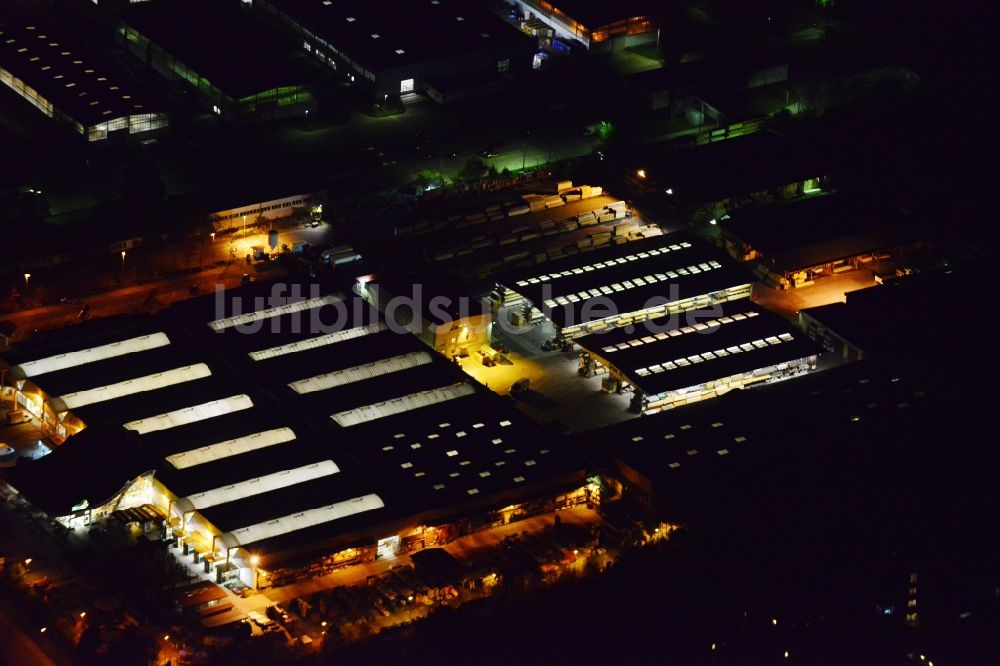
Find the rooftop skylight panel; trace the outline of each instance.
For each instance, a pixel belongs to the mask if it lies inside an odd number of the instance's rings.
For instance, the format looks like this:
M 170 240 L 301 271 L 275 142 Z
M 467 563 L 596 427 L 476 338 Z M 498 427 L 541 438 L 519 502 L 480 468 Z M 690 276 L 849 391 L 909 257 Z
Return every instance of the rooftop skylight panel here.
M 66 353 L 23 363 L 16 367 L 23 376 L 30 378 L 49 373 L 89 364 L 128 354 L 142 352 L 169 345 L 170 341 L 165 333 L 154 333 L 79 351 Z
M 208 326 L 214 331 L 221 331 L 227 328 L 249 324 L 275 317 L 309 310 L 333 304 L 341 300 L 338 296 L 332 295 L 290 302 L 278 306 L 272 307 L 257 311 L 228 317 L 209 322 Z
M 255 361 L 259 361 L 330 345 L 386 330 L 388 326 L 384 321 L 318 336 L 283 345 L 249 353 L 250 357 Z
M 253 407 L 253 403 L 249 396 L 242 394 L 218 400 L 208 402 L 142 419 L 140 419 L 123 424 L 126 429 L 136 431 L 141 435 L 156 431 L 173 428 L 244 410 Z
M 232 439 L 176 454 L 166 456 L 166 460 L 177 469 L 184 469 L 284 443 L 294 440 L 297 435 L 289 428 L 283 427 Z
M 201 510 L 215 506 L 271 492 L 339 473 L 339 468 L 331 459 L 296 468 L 285 470 L 191 495 L 185 498 L 194 510 Z
M 207 377 L 213 374 L 204 362 L 132 379 L 92 389 L 67 394 L 53 400 L 53 407 L 59 412 L 117 399 L 122 397 L 155 390 Z
M 448 401 L 473 394 L 474 390 L 470 384 L 462 382 L 458 384 L 414 393 L 394 399 L 340 412 L 330 417 L 341 427 L 347 427 L 403 413 L 431 405 Z
M 398 372 L 428 364 L 432 362 L 430 355 L 424 352 L 414 352 L 315 376 L 289 383 L 288 386 L 301 395 L 330 389 Z
M 265 522 L 259 523 L 220 535 L 220 541 L 227 547 L 236 547 L 251 544 L 262 540 L 276 537 L 361 513 L 385 507 L 382 500 L 377 494 L 371 494 L 318 508 L 304 511 Z

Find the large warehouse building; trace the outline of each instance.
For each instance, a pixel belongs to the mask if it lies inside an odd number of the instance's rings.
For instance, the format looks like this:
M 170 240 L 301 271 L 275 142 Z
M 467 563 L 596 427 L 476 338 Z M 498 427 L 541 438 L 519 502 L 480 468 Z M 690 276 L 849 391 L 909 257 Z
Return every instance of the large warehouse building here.
M 130 52 L 162 76 L 188 85 L 205 105 L 215 113 L 236 121 L 261 121 L 305 114 L 318 106 L 308 84 L 307 75 L 295 61 L 296 49 L 294 41 L 263 25 L 235 3 L 217 2 L 206 3 L 189 0 L 153 0 L 131 5 L 123 12 L 118 31 L 121 39 Z
M 163 131 L 170 125 L 165 109 L 157 103 L 151 101 L 120 73 L 111 70 L 65 36 L 33 19 L 6 9 L 0 12 L 0 81 L 44 114 L 67 126 L 90 142 L 113 140 L 143 140 Z
M 370 93 L 373 101 L 382 102 L 387 98 L 422 92 L 435 81 L 454 80 L 459 75 L 480 74 L 488 82 L 500 74 L 529 69 L 535 46 L 531 40 L 476 3 L 465 0 L 424 0 L 416 3 L 402 0 L 374 3 L 357 0 L 257 0 L 253 4 L 291 28 L 302 37 L 304 49 Z M 466 87 L 479 87 L 477 80 L 463 77 Z
M 578 254 L 547 262 L 543 265 L 517 269 L 497 277 L 498 290 L 505 295 L 505 304 L 523 304 L 531 322 L 538 322 L 543 316 L 552 321 L 561 337 L 569 338 L 636 323 L 668 314 L 690 310 L 749 296 L 752 281 L 749 273 L 717 248 L 685 233 L 674 233 L 633 241 L 604 250 Z
M 441 543 L 463 533 L 588 500 L 582 466 L 553 435 L 542 433 L 494 395 L 467 382 L 460 371 L 409 334 L 396 331 L 361 300 L 326 292 L 285 299 L 270 296 L 270 285 L 251 285 L 221 297 L 209 296 L 179 304 L 155 318 L 94 321 L 33 342 L 6 358 L 7 393 L 46 416 L 49 430 L 65 429 L 52 454 L 4 472 L 8 489 L 67 526 L 80 528 L 131 509 L 161 517 L 165 537 L 179 541 L 185 554 L 220 581 L 236 578 L 256 587 L 275 586 L 349 565 Z
M 608 368 L 610 376 L 619 383 L 632 386 L 640 400 L 638 407 L 647 414 L 719 396 L 733 390 L 782 380 L 803 374 L 815 368 L 818 347 L 782 318 L 759 307 L 746 298 L 727 302 L 699 311 L 653 319 L 641 325 L 584 336 L 575 340 L 595 361 Z
M 891 207 L 879 203 L 877 197 L 842 192 L 776 205 L 744 209 L 730 219 L 720 222 L 720 241 L 731 255 L 743 261 L 752 262 L 755 272 L 765 284 L 784 289 L 811 285 L 817 276 L 843 273 L 867 266 L 876 267 L 880 261 L 895 260 L 905 256 L 920 233 L 913 221 Z
M 639 195 L 665 203 L 685 220 L 696 224 L 717 221 L 747 205 L 762 205 L 819 194 L 832 189 L 830 160 L 783 136 L 770 132 L 755 133 L 673 151 L 664 151 L 661 146 L 655 144 L 634 161 L 626 176 L 629 188 Z

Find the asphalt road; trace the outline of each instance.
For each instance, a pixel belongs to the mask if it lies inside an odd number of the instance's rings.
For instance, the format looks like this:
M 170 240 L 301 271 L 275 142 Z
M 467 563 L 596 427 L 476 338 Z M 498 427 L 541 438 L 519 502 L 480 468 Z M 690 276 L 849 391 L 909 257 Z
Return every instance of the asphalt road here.
M 89 306 L 89 318 L 106 317 L 121 314 L 154 311 L 171 303 L 190 297 L 194 288 L 198 294 L 211 293 L 217 284 L 222 284 L 229 288 L 238 286 L 247 267 L 243 262 L 234 262 L 223 266 L 210 268 L 200 272 L 123 287 L 86 297 L 79 303 L 54 305 L 18 311 L 4 316 L 3 320 L 12 322 L 17 327 L 14 337 L 15 342 L 24 339 L 35 332 L 57 329 L 78 322 L 83 302 Z

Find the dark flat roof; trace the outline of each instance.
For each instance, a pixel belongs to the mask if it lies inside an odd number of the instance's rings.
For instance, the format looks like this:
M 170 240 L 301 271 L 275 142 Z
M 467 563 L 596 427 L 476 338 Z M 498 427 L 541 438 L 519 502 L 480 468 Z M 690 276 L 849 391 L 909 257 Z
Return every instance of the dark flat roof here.
M 834 303 L 802 310 L 802 314 L 814 319 L 866 353 L 922 356 L 925 348 L 948 349 L 956 356 L 978 353 L 978 343 L 989 343 L 990 330 L 964 324 L 969 315 L 984 311 L 984 304 L 993 299 L 991 267 L 985 261 L 938 269 L 892 281 L 884 285 L 848 292 L 845 303 Z M 959 315 L 954 323 L 947 323 L 939 317 L 928 317 L 928 304 L 938 304 Z
M 475 298 L 464 292 L 452 282 L 443 280 L 416 276 L 395 274 L 395 275 L 378 275 L 368 285 L 369 290 L 376 285 L 386 292 L 385 296 L 415 301 L 416 308 L 425 322 L 439 324 L 447 324 L 462 316 L 475 316 L 490 312 L 490 306 L 481 299 Z
M 507 44 L 525 45 L 531 42 L 529 38 L 478 4 L 467 0 L 444 0 L 432 1 L 388 0 L 374 3 L 367 0 L 266 0 L 269 4 L 373 72 L 415 64 L 434 59 L 459 58 L 471 52 Z
M 782 318 L 763 309 L 745 298 L 721 304 L 717 311 L 694 318 L 684 317 L 652 319 L 648 327 L 639 323 L 631 333 L 624 329 L 616 329 L 606 334 L 592 334 L 575 340 L 585 349 L 622 372 L 632 384 L 640 388 L 648 395 L 655 395 L 809 356 L 818 353 L 820 349 Z M 769 339 L 767 346 L 734 352 L 732 347 Z M 720 357 L 714 353 L 721 350 L 726 354 Z M 682 359 L 687 361 L 687 365 L 674 362 Z M 711 357 L 698 356 L 711 352 Z
M 291 39 L 259 22 L 248 9 L 241 9 L 237 2 L 226 0 L 203 2 L 196 0 L 151 0 L 146 2 L 130 4 L 121 15 L 123 21 L 229 96 L 238 99 L 279 87 L 305 84 L 305 75 L 294 62 L 299 47 Z
M 722 231 L 759 251 L 763 256 L 763 262 L 777 272 L 787 272 L 915 241 L 919 233 L 916 223 L 889 205 L 878 194 L 856 193 L 835 193 L 776 205 L 742 209 L 730 219 L 719 222 Z
M 533 486 L 547 479 L 583 471 L 582 463 L 566 450 L 560 438 L 544 432 L 516 412 L 501 404 L 502 399 L 492 394 L 478 394 L 424 408 L 399 416 L 375 421 L 355 427 L 351 432 L 358 434 L 351 441 L 358 455 L 368 465 L 380 471 L 380 477 L 395 479 L 399 490 L 409 497 L 427 497 L 435 507 L 476 500 L 489 496 Z
M 545 305 L 551 310 L 545 313 L 559 326 L 608 317 L 607 309 L 593 307 L 593 313 L 585 309 L 588 299 L 560 304 L 557 299 L 595 289 L 613 304 L 617 312 L 623 314 L 692 297 L 709 294 L 752 281 L 750 274 L 740 265 L 718 248 L 682 232 L 652 237 L 586 253 L 579 254 L 500 275 L 495 279 L 498 283 L 522 295 L 540 309 Z M 641 280 L 643 284 L 624 285 L 637 278 Z M 664 277 L 648 282 L 646 277 Z M 623 286 L 623 290 L 614 290 L 615 285 Z M 600 288 L 611 288 L 610 294 Z
M 64 34 L 30 18 L 20 17 L 5 12 L 0 15 L 0 65 L 35 90 L 57 109 L 86 127 L 135 114 L 161 113 L 165 110 L 160 103 L 149 99 L 123 74 L 98 61 L 82 47 Z
M 744 196 L 807 179 L 830 175 L 832 168 L 830 159 L 793 140 L 770 131 L 763 131 L 744 136 L 666 152 L 661 146 L 650 146 L 633 166 L 644 170 L 648 179 L 664 189 L 669 187 L 673 192 L 672 196 L 689 205 L 711 203 L 728 198 Z

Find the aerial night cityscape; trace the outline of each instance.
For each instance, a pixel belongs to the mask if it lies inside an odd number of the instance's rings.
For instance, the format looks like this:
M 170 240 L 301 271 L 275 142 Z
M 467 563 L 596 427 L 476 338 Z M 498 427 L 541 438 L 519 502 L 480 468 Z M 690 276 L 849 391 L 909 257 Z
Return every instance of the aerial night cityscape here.
M 1000 238 L 992 217 L 994 16 L 974 3 L 765 0 L 0 0 L 0 666 L 287 664 L 560 664 L 975 666 L 1000 665 L 1000 458 L 993 418 L 999 369 L 990 273 Z

